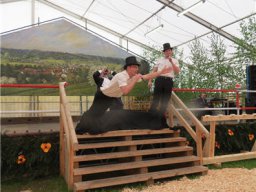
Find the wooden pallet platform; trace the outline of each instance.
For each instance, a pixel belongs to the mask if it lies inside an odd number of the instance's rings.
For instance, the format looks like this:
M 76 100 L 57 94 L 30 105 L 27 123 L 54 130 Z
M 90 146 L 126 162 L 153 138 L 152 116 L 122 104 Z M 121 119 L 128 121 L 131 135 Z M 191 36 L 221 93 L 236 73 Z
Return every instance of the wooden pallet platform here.
M 154 180 L 173 177 L 181 175 L 194 174 L 206 174 L 208 169 L 200 164 L 199 158 L 193 155 L 193 148 L 186 145 L 186 138 L 180 137 L 179 132 L 168 129 L 164 129 L 160 130 L 125 130 L 108 132 L 103 134 L 95 135 L 91 135 L 87 134 L 83 135 L 77 135 L 79 144 L 75 147 L 77 151 L 74 157 L 74 167 L 73 174 L 75 182 L 74 183 L 74 191 L 83 191 L 89 189 L 99 188 L 137 182 L 146 182 L 148 185 L 154 183 Z

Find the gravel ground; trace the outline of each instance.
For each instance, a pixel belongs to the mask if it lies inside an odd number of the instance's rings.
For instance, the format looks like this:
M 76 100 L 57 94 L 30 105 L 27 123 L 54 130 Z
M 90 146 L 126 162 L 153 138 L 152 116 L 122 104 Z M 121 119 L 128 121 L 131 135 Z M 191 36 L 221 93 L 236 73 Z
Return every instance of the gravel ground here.
M 178 180 L 175 180 L 164 183 L 149 186 L 140 190 L 136 189 L 132 189 L 126 188 L 121 191 L 124 192 L 256 192 L 256 168 L 250 170 L 241 168 L 226 168 L 222 169 L 214 170 L 209 170 L 207 175 L 199 177 L 195 179 L 188 179 L 186 176 Z

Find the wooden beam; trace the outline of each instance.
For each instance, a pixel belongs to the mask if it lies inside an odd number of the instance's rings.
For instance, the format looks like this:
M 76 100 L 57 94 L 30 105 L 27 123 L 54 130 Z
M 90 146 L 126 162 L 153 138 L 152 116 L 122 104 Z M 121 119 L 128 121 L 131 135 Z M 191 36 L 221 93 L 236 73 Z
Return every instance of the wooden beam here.
M 203 158 L 203 165 L 219 163 L 235 161 L 250 159 L 256 159 L 256 152 L 246 152 L 244 153 L 234 154 L 228 155 L 224 155 L 212 157 L 207 157 Z
M 256 119 L 256 113 L 252 113 L 254 114 L 247 114 L 237 115 L 233 114 L 229 115 L 221 115 L 213 116 L 207 115 L 202 117 L 202 121 L 206 122 L 215 121 L 224 121 L 235 120 L 250 119 Z

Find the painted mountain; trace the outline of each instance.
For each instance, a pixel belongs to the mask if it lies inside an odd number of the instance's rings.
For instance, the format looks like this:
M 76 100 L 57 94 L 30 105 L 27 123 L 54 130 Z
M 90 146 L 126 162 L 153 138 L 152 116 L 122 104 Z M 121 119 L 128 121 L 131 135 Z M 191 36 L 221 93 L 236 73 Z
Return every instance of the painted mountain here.
M 1 36 L 1 48 L 15 49 L 48 51 L 68 53 L 77 54 L 92 55 L 96 56 L 118 58 L 124 58 L 130 55 L 125 51 L 109 43 L 86 31 L 79 27 L 64 19 L 44 24 L 26 29 L 6 35 Z
M 0 84 L 57 84 L 61 81 L 65 81 L 69 83 L 68 89 L 70 95 L 94 95 L 96 88 L 92 75 L 95 71 L 105 67 L 117 72 L 121 70 L 124 63 L 124 59 L 131 54 L 110 43 L 86 31 L 77 25 L 72 23 L 65 19 L 61 19 L 37 26 L 27 28 L 1 36 L 1 71 Z M 58 92 L 49 91 L 49 93 L 45 90 L 42 91 L 36 90 L 31 91 L 18 89 L 10 89 L 6 88 L 1 90 L 1 95 L 32 95 L 41 94 L 58 95 Z

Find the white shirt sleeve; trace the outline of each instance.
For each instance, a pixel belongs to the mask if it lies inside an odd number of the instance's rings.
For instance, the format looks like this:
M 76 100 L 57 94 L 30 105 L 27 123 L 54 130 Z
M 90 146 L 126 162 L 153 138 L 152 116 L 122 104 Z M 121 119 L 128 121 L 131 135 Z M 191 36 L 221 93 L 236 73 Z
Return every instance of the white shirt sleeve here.
M 179 63 L 177 59 L 172 58 L 172 62 L 173 61 L 175 65 L 179 66 Z
M 119 87 L 126 86 L 127 84 L 127 78 L 125 76 L 125 74 L 124 76 L 121 72 L 120 74 L 115 75 L 117 76 L 117 80 Z

